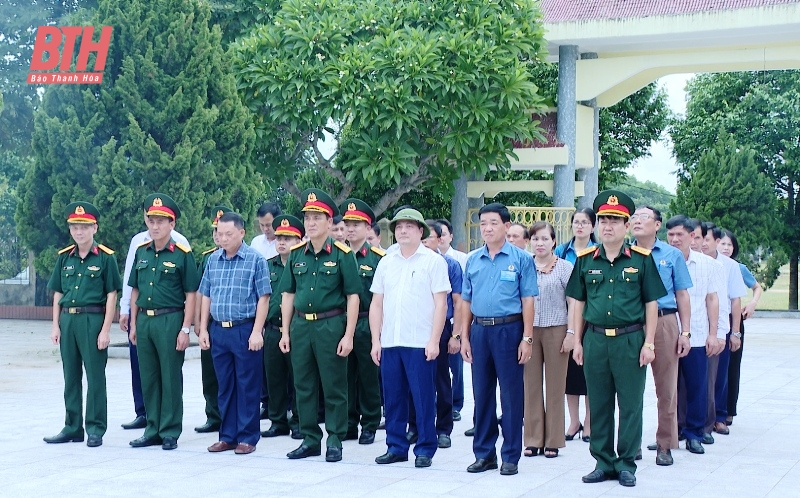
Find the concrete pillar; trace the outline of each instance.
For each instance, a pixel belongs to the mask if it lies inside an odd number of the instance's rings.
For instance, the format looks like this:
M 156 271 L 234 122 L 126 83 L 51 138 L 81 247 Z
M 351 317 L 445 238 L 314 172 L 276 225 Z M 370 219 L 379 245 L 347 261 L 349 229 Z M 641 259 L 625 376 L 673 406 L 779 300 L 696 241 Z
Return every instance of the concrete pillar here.
M 468 210 L 472 208 L 481 208 L 484 202 L 484 197 L 472 198 L 467 198 L 467 181 L 473 181 L 482 180 L 483 177 L 479 178 L 475 175 L 468 177 L 463 174 L 454 182 L 454 193 L 451 208 L 451 222 L 453 226 L 453 247 L 464 252 L 468 252 L 472 249 L 467 246 L 467 236 Z M 473 231 L 472 236 L 473 241 L 479 240 L 480 236 L 478 232 Z
M 561 45 L 559 49 L 557 131 L 557 139 L 569 148 L 568 165 L 554 165 L 554 192 L 553 197 L 554 207 L 574 207 L 575 166 L 576 136 L 576 63 L 578 55 L 578 47 L 574 45 Z
M 594 200 L 598 192 L 599 184 L 598 177 L 600 164 L 599 145 L 599 115 L 600 109 L 595 98 L 589 101 L 582 102 L 582 104 L 592 108 L 594 117 L 593 134 L 593 153 L 594 163 L 592 169 L 582 169 L 578 170 L 577 175 L 579 180 L 584 182 L 584 195 L 578 199 L 578 209 L 591 208 Z M 581 53 L 581 59 L 594 59 L 598 58 L 597 53 Z

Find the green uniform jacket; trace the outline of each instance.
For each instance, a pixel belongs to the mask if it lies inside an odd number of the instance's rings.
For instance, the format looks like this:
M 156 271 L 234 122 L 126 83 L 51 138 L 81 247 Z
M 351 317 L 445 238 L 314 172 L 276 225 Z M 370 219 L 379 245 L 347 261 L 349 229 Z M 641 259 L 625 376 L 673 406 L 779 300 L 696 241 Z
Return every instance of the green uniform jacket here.
M 645 323 L 645 303 L 655 301 L 667 293 L 649 250 L 624 244 L 620 253 L 613 263 L 607 259 L 602 245 L 580 252 L 566 289 L 567 296 L 586 303 L 583 316 L 586 321 L 599 327 L 608 328 L 616 328 Z
M 184 307 L 185 299 L 185 294 L 197 291 L 200 279 L 197 266 L 193 254 L 189 248 L 171 240 L 161 251 L 156 252 L 154 242 L 150 241 L 139 246 L 136 251 L 133 270 L 130 275 L 128 285 L 139 290 L 139 294 L 136 303 L 139 308 L 148 309 L 157 309 L 171 307 Z
M 68 246 L 60 251 L 52 274 L 48 284 L 48 289 L 64 294 L 58 303 L 63 307 L 79 307 L 105 305 L 108 293 L 121 290 L 122 284 L 118 267 L 113 251 L 104 246 L 94 243 L 85 259 L 81 259 L 76 245 Z
M 267 323 L 280 327 L 282 326 L 281 306 L 282 294 L 276 290 L 279 288 L 284 271 L 284 267 L 279 254 L 267 260 L 271 287 L 275 290 L 274 294 L 270 297 L 267 319 Z
M 218 248 L 215 247 L 204 252 L 200 254 L 202 256 L 198 264 L 198 276 L 202 279 L 210 255 L 214 253 Z
M 353 251 L 347 246 L 328 237 L 323 249 L 316 255 L 310 241 L 293 247 L 281 280 L 280 291 L 294 294 L 294 308 L 303 313 L 320 313 L 338 309 L 346 310 L 346 296 L 360 293 L 362 288 Z
M 371 246 L 369 243 L 365 242 L 361 249 L 355 253 L 356 259 L 358 266 L 358 274 L 361 278 L 363 286 L 359 296 L 360 301 L 359 308 L 359 312 L 368 312 L 371 303 L 372 297 L 370 289 L 374 276 L 375 270 L 380 260 L 386 253 L 382 249 Z

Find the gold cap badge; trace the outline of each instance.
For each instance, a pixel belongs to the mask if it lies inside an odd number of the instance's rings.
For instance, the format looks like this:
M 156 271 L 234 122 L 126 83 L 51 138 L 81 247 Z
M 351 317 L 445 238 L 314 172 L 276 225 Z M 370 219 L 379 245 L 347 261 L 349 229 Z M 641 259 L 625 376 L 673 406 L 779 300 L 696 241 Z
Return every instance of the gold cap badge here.
M 224 213 L 222 210 L 218 210 L 216 215 L 217 219 L 221 217 Z
M 84 215 L 85 213 L 85 208 L 79 205 L 75 209 L 75 214 L 80 215 Z
M 307 202 L 316 202 L 317 200 L 316 194 L 312 192 L 308 194 Z
M 353 203 L 349 203 L 347 209 L 349 211 L 356 211 L 357 209 L 355 204 Z
M 153 206 L 158 207 L 162 207 L 163 205 L 162 199 L 157 197 L 153 200 Z
M 616 196 L 612 195 L 610 196 L 609 197 L 607 203 L 608 205 L 615 206 L 619 204 L 618 198 Z
M 281 227 L 289 227 L 290 225 L 290 223 L 288 219 L 283 219 L 281 222 Z

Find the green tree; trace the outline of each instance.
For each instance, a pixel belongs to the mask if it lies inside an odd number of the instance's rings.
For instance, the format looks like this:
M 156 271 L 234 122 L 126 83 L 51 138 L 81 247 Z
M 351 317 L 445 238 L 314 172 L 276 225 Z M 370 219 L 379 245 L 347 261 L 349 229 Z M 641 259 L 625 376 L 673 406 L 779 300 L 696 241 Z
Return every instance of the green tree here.
M 777 201 L 774 194 L 771 180 L 759 170 L 753 150 L 747 147 L 738 147 L 732 138 L 728 137 L 703 154 L 698 162 L 687 171 L 692 180 L 679 183 L 676 197 L 670 205 L 672 211 L 705 220 L 712 221 L 719 226 L 733 231 L 737 236 L 740 246 L 739 260 L 754 269 L 767 288 L 773 284 L 778 274 L 766 275 L 760 272 L 759 255 L 763 252 L 771 253 L 773 249 L 770 245 L 773 240 L 772 235 L 780 230 L 780 224 L 774 214 L 777 209 Z
M 79 198 L 91 200 L 101 211 L 99 239 L 117 250 L 123 259 L 131 236 L 142 228 L 141 200 L 149 193 L 160 190 L 174 197 L 183 212 L 177 228 L 191 240 L 204 240 L 199 246 L 209 245 L 208 208 L 222 202 L 240 210 L 249 219 L 259 192 L 263 187 L 249 160 L 254 140 L 252 121 L 237 95 L 234 80 L 227 67 L 219 28 L 209 28 L 210 8 L 199 0 L 132 0 L 121 3 L 103 0 L 87 23 L 95 26 L 112 25 L 114 30 L 102 85 L 65 85 L 48 87 L 36 116 L 32 143 L 37 161 L 18 186 L 19 203 L 16 216 L 19 232 L 30 249 L 37 253 L 37 269 L 48 271 L 54 249 L 69 240 L 62 214 L 65 204 Z
M 315 164 L 339 183 L 335 198 L 342 200 L 363 184 L 375 191 L 384 186 L 381 196 L 373 205 L 377 215 L 427 181 L 450 182 L 463 172 L 487 173 L 490 166 L 507 167 L 513 139 L 530 139 L 538 136 L 537 125 L 529 116 L 541 103 L 531 77 L 530 66 L 541 59 L 544 41 L 539 9 L 533 0 L 507 1 L 460 0 L 455 2 L 321 0 L 287 0 L 269 23 L 257 28 L 236 47 L 240 90 L 255 116 L 258 137 L 257 164 L 288 191 L 299 192 L 293 181 L 296 170 Z M 337 139 L 333 152 L 326 153 L 321 140 Z M 307 161 L 309 149 L 313 153 L 311 164 Z
M 770 213 L 779 220 L 780 229 L 766 234 L 765 245 L 774 246 L 777 241 L 789 257 L 790 278 L 788 307 L 793 310 L 798 308 L 798 260 L 800 256 L 800 200 L 797 196 L 800 186 L 800 70 L 706 74 L 698 75 L 689 82 L 688 89 L 687 112 L 685 118 L 675 122 L 670 131 L 674 144 L 675 155 L 681 165 L 679 183 L 691 182 L 691 170 L 699 161 L 703 153 L 713 148 L 721 136 L 732 135 L 737 144 L 751 148 L 755 153 L 754 158 L 760 170 L 770 178 L 778 203 L 778 210 Z M 758 227 L 744 227 L 743 229 L 758 232 Z
M 662 186 L 652 181 L 646 181 L 642 182 L 632 175 L 628 175 L 625 179 L 617 183 L 612 183 L 606 186 L 606 188 L 623 190 L 631 197 L 637 207 L 647 205 L 656 208 L 662 213 L 662 217 L 666 220 L 671 214 L 670 205 L 675 196 Z

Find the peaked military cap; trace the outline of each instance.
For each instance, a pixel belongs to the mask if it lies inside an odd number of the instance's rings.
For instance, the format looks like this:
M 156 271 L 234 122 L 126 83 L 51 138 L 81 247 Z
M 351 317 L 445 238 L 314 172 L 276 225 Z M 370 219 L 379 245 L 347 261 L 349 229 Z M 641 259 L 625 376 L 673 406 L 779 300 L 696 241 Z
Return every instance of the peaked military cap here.
M 143 206 L 147 216 L 161 216 L 170 218 L 174 221 L 180 217 L 180 211 L 175 201 L 167 195 L 162 193 L 154 193 L 146 197 L 144 201 Z
M 416 222 L 423 230 L 422 238 L 425 239 L 430 236 L 430 230 L 424 218 L 420 212 L 414 209 L 406 208 L 398 212 L 390 222 L 389 227 L 393 234 L 395 232 L 396 224 L 400 221 L 404 221 L 404 220 Z
M 96 224 L 99 217 L 99 212 L 97 208 L 90 203 L 82 201 L 77 201 L 67 205 L 65 209 L 67 220 L 68 223 L 83 224 Z
M 305 234 L 304 226 L 302 221 L 296 217 L 288 214 L 284 214 L 274 218 L 272 225 L 276 236 L 294 236 L 302 239 Z
M 215 206 L 212 210 L 212 216 L 213 220 L 211 224 L 212 227 L 216 228 L 218 224 L 220 218 L 223 214 L 234 211 L 232 209 L 225 206 Z
M 340 211 L 344 213 L 342 219 L 346 221 L 361 221 L 365 222 L 369 225 L 373 224 L 375 220 L 375 214 L 367 203 L 359 199 L 351 198 L 344 201 L 340 207 Z
M 302 212 L 319 212 L 327 214 L 331 218 L 338 215 L 339 211 L 333 199 L 325 192 L 319 189 L 305 189 L 301 194 L 301 201 L 303 204 Z
M 614 216 L 629 219 L 635 210 L 635 205 L 632 199 L 626 194 L 618 190 L 605 190 L 597 195 L 594 201 L 593 208 L 597 216 Z

